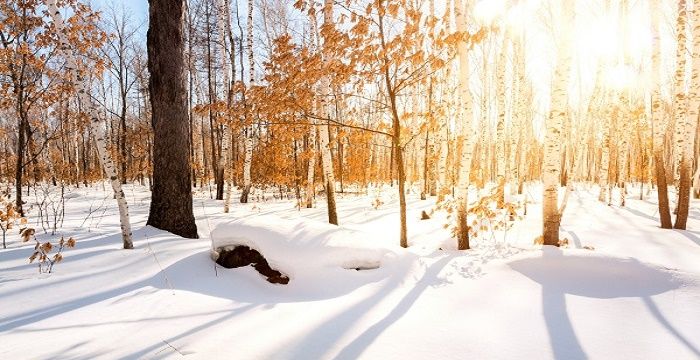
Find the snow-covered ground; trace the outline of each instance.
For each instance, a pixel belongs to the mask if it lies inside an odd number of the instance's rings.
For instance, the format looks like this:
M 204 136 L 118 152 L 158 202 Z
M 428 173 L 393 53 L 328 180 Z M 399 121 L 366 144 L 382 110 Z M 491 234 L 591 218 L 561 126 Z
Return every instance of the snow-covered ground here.
M 32 246 L 20 243 L 14 229 L 7 250 L 0 250 L 0 359 L 188 358 L 269 359 L 367 358 L 372 359 L 585 359 L 700 359 L 700 202 L 692 203 L 689 231 L 659 230 L 653 194 L 646 201 L 634 200 L 636 190 L 630 193 L 626 208 L 597 203 L 595 190 L 581 186 L 570 198 L 562 226 L 562 236 L 569 239 L 569 249 L 538 248 L 531 243 L 540 230 L 541 213 L 536 189 L 526 217 L 504 234 L 474 242 L 472 250 L 459 252 L 444 226 L 446 215 L 438 213 L 430 220 L 419 221 L 421 211 L 431 208 L 435 201 L 409 196 L 409 249 L 398 248 L 398 207 L 394 188 L 380 192 L 385 204 L 374 209 L 375 190 L 369 196 L 338 194 L 340 229 L 327 225 L 323 198 L 314 209 L 296 209 L 294 200 L 273 200 L 233 206 L 230 215 L 222 212 L 223 203 L 211 200 L 207 191 L 195 195 L 195 212 L 201 239 L 183 239 L 145 225 L 149 193 L 138 186 L 127 190 L 134 228 L 135 250 L 122 251 L 115 201 L 100 187 L 72 190 L 66 202 L 66 221 L 58 233 L 78 238 L 77 248 L 65 251 L 65 261 L 56 266 L 53 274 L 38 274 L 36 266 L 26 263 Z M 251 243 L 292 279 L 288 285 L 271 285 L 252 268 L 226 269 L 215 265 L 210 256 L 212 230 L 217 239 Z M 364 260 L 380 268 L 357 271 L 353 267 Z M 39 231 L 40 240 L 56 239 Z

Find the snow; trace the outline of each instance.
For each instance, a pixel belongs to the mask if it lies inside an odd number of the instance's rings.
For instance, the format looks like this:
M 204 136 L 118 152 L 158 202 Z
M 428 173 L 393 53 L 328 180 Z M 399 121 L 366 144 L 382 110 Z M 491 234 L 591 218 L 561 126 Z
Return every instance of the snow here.
M 316 281 L 319 275 L 336 279 L 349 269 L 380 267 L 385 260 L 394 254 L 390 248 L 399 248 L 396 246 L 384 247 L 378 239 L 367 233 L 336 226 L 316 221 L 307 221 L 303 219 L 290 220 L 271 215 L 263 215 L 219 224 L 211 231 L 212 259 L 217 260 L 219 249 L 232 249 L 238 245 L 244 245 L 257 250 L 264 256 L 272 268 L 280 271 L 287 275 L 294 281 L 308 284 Z
M 435 200 L 420 201 L 414 192 L 408 197 L 409 249 L 398 248 L 398 201 L 395 188 L 380 189 L 370 195 L 337 194 L 340 227 L 327 225 L 323 200 L 313 209 L 297 209 L 293 200 L 260 201 L 253 195 L 249 204 L 233 204 L 231 214 L 222 213 L 223 202 L 210 200 L 208 189 L 195 193 L 195 212 L 201 239 L 183 239 L 145 225 L 149 193 L 138 185 L 125 188 L 134 227 L 134 250 L 121 250 L 117 208 L 109 190 L 99 187 L 72 189 L 67 197 L 65 225 L 54 237 L 39 231 L 41 241 L 64 235 L 78 238 L 77 248 L 64 251 L 65 259 L 51 274 L 38 274 L 35 265 L 26 264 L 32 248 L 20 242 L 14 229 L 8 239 L 9 248 L 0 252 L 0 359 L 182 358 L 291 359 L 361 358 L 376 359 L 553 358 L 564 359 L 645 358 L 698 359 L 700 349 L 700 202 L 693 202 L 687 231 L 658 229 L 654 193 L 639 201 L 637 189 L 630 191 L 625 208 L 598 203 L 596 189 L 580 185 L 570 197 L 560 235 L 569 239 L 569 248 L 539 248 L 531 244 L 540 231 L 541 213 L 538 188 L 529 188 L 528 214 L 505 233 L 474 241 L 472 251 L 454 251 L 454 241 L 443 227 L 447 216 L 439 211 L 429 220 L 419 221 L 421 211 L 431 209 Z M 211 249 L 234 244 L 251 244 L 292 279 L 288 285 L 269 284 L 251 267 L 225 270 L 211 260 Z M 379 263 L 379 268 L 359 271 L 344 268 L 359 263 Z M 385 202 L 376 210 L 371 204 L 377 195 Z M 42 230 L 34 217 L 29 222 Z

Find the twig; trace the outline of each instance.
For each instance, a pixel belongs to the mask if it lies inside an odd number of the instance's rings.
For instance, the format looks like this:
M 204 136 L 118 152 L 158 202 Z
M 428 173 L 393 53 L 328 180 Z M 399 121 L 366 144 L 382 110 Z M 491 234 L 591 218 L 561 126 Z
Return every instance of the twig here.
M 181 352 L 176 348 L 168 342 L 165 340 L 161 340 L 171 348 L 181 355 L 181 356 L 185 356 L 186 355 Z

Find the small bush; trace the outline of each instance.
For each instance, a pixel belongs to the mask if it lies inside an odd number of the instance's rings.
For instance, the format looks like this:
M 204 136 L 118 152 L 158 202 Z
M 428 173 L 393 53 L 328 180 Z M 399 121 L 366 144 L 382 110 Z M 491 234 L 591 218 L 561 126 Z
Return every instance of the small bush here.
M 40 273 L 51 273 L 54 265 L 62 261 L 63 257 L 62 253 L 65 248 L 73 248 L 76 244 L 76 240 L 72 237 L 66 240 L 63 236 L 59 241 L 56 245 L 55 245 L 50 242 L 41 243 L 35 236 L 36 230 L 28 227 L 20 230 L 21 237 L 23 242 L 28 242 L 33 240 L 35 242 L 34 251 L 29 258 L 29 263 L 37 262 Z M 50 253 L 55 249 L 57 249 L 56 253 L 52 254 Z

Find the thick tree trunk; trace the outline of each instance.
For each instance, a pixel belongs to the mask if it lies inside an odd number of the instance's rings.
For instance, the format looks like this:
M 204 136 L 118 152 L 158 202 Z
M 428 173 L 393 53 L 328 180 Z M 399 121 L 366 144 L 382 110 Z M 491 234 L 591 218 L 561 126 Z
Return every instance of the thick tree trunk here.
M 555 69 L 552 85 L 550 113 L 545 125 L 544 155 L 543 168 L 543 244 L 559 246 L 559 230 L 561 218 L 558 207 L 558 192 L 560 183 L 561 165 L 562 161 L 561 154 L 562 124 L 566 119 L 568 111 L 567 81 L 570 67 L 571 56 L 569 52 L 571 23 L 573 22 L 573 12 L 572 5 L 566 2 L 562 4 L 561 25 L 561 37 L 558 43 L 558 57 Z
M 154 179 L 152 198 L 147 224 L 187 238 L 198 238 L 197 229 L 193 215 L 189 155 L 189 151 L 186 90 L 184 75 L 184 33 L 183 24 L 185 9 L 184 0 L 149 0 L 149 27 L 147 35 L 148 69 L 151 75 L 149 81 L 149 89 L 152 108 L 152 124 L 154 131 L 153 167 Z

